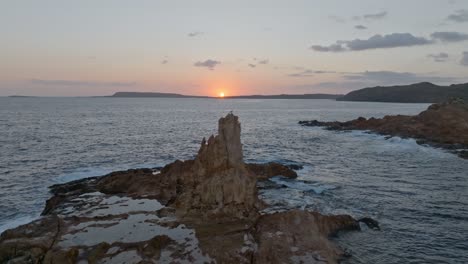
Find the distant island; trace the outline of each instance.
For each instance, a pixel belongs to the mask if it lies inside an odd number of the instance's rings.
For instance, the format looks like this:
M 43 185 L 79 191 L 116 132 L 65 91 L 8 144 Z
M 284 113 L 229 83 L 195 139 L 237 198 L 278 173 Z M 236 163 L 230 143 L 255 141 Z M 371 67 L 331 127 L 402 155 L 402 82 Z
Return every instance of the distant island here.
M 123 97 L 127 98 L 131 97 L 135 98 L 148 97 L 172 98 L 210 98 L 207 96 L 199 96 L 185 95 L 173 93 L 169 93 L 149 92 L 117 92 L 112 95 L 106 97 Z
M 333 94 L 281 94 L 279 95 L 249 95 L 233 96 L 229 96 L 223 97 L 226 99 L 336 99 L 344 95 L 337 94 L 339 95 Z M 143 97 L 166 98 L 218 98 L 220 97 L 201 96 L 185 95 L 173 93 L 146 92 L 145 92 L 117 92 L 110 97 L 140 98 Z
M 438 103 L 443 102 L 451 98 L 459 98 L 468 101 L 468 83 L 462 84 L 453 84 L 449 86 L 440 86 L 427 82 L 422 82 L 414 84 L 395 86 L 380 86 L 361 89 L 353 91 L 337 99 L 337 101 L 361 101 L 384 102 L 415 103 Z

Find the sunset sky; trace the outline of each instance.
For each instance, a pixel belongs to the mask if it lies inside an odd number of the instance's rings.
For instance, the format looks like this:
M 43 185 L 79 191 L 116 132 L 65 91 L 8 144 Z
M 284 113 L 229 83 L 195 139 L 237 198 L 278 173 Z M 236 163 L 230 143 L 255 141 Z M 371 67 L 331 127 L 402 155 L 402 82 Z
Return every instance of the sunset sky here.
M 296 1 L 201 1 L 110 1 L 31 1 L 0 1 L 0 96 L 14 95 L 69 96 L 109 95 L 119 91 L 170 92 L 197 95 L 216 95 L 223 91 L 226 95 L 261 94 L 346 93 L 355 89 L 377 85 L 406 84 L 423 81 L 445 84 L 468 82 L 468 0 L 424 0 Z

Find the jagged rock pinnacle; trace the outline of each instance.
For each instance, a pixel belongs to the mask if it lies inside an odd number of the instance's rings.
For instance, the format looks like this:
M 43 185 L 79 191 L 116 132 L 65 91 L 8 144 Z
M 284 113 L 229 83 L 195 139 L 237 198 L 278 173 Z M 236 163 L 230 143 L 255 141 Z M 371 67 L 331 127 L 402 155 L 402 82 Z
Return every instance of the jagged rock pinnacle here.
M 228 113 L 224 118 L 220 118 L 218 124 L 218 135 L 210 137 L 207 141 L 203 139 L 198 154 L 189 170 L 184 172 L 182 179 L 184 186 L 192 186 L 193 189 L 185 188 L 177 203 L 181 207 L 190 210 L 195 208 L 207 212 L 220 212 L 226 215 L 241 217 L 249 213 L 253 208 L 258 199 L 256 193 L 256 177 L 248 170 L 247 170 L 243 161 L 242 146 L 240 137 L 241 127 L 237 117 L 232 113 Z

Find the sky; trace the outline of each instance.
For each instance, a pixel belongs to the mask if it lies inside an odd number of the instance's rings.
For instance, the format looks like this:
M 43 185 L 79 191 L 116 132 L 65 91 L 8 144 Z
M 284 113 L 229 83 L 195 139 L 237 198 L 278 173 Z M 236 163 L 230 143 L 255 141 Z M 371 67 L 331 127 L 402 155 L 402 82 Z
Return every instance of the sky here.
M 468 0 L 357 0 L 353 1 L 335 0 L 282 1 L 270 0 L 204 1 L 173 1 L 69 0 L 16 1 L 0 0 L 0 96 L 17 95 L 58 96 L 85 96 L 108 95 L 118 91 L 164 92 L 216 96 L 222 92 L 226 95 L 330 93 L 343 94 L 356 89 L 379 85 L 396 85 L 427 81 L 442 85 L 468 82 Z

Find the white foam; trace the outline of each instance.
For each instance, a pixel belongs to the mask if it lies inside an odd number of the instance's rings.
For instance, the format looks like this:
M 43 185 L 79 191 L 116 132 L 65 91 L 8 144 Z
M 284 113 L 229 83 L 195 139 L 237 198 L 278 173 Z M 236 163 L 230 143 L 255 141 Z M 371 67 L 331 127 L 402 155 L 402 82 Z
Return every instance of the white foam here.
M 316 193 L 317 194 L 322 194 L 324 191 L 336 189 L 338 187 L 330 184 L 317 183 L 295 180 L 289 180 L 285 178 L 280 176 L 276 176 L 271 178 L 272 181 L 280 185 L 284 185 L 290 188 L 291 188 L 304 191 L 312 191 Z
M 63 183 L 81 179 L 89 177 L 98 176 L 102 176 L 110 173 L 116 170 L 115 169 L 105 168 L 82 168 L 77 170 L 70 173 L 63 174 L 57 177 L 56 182 L 59 183 Z
M 373 133 L 369 133 L 369 131 L 350 131 L 352 132 L 346 133 L 356 138 L 363 140 L 369 139 L 374 140 L 377 144 L 373 145 L 369 143 L 369 147 L 373 146 L 376 152 L 381 154 L 389 151 L 402 152 L 408 153 L 409 152 L 420 152 L 441 158 L 446 158 L 454 155 L 445 150 L 440 148 L 436 148 L 429 145 L 424 145 L 418 144 L 416 140 L 412 138 L 402 138 L 397 136 L 393 137 L 387 138 L 387 136 Z

